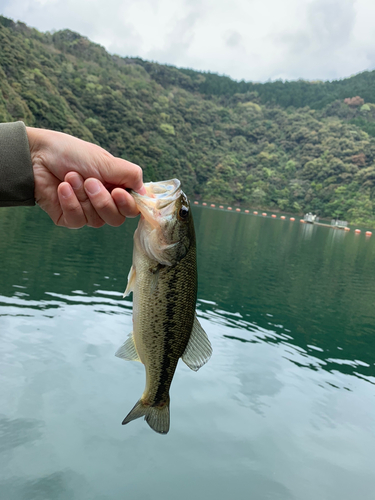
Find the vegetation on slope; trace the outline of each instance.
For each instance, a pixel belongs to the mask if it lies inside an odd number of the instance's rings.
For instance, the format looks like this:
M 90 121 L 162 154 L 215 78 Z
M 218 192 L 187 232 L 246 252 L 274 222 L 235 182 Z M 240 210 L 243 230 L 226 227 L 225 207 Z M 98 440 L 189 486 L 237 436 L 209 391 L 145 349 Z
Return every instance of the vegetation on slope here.
M 142 165 L 146 181 L 174 177 L 180 178 L 188 194 L 213 200 L 295 212 L 313 211 L 322 216 L 330 216 L 375 226 L 375 90 L 375 74 L 368 72 L 340 82 L 313 83 L 305 82 L 278 82 L 262 84 L 235 82 L 225 77 L 150 63 L 140 60 L 109 55 L 103 48 L 68 30 L 45 34 L 0 16 L 0 121 L 24 120 L 27 125 L 60 130 L 99 144 L 114 154 Z M 357 99 L 343 101 L 359 95 Z

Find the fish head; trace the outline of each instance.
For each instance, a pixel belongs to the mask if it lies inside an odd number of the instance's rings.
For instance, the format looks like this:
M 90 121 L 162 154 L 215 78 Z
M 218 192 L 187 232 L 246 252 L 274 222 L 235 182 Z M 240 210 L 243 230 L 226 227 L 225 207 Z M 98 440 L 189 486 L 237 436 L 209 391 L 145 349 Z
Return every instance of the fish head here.
M 142 248 L 148 256 L 163 265 L 173 265 L 180 261 L 186 254 L 191 245 L 195 245 L 195 236 L 194 227 L 189 200 L 181 188 L 181 184 L 178 178 L 166 181 L 145 183 L 146 195 L 131 192 L 141 213 L 141 220 L 137 230 L 137 237 Z

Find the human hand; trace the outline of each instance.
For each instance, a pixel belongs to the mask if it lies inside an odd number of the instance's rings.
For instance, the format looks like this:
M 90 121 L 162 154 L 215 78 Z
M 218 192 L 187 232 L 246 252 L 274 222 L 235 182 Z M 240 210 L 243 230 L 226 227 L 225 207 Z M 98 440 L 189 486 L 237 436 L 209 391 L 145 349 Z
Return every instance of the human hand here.
M 96 228 L 100 227 L 106 223 L 113 226 L 119 226 L 124 222 L 126 217 L 135 217 L 139 212 L 133 198 L 124 188 L 130 188 L 141 194 L 146 194 L 142 179 L 142 171 L 140 167 L 125 160 L 115 157 L 100 147 L 63 133 L 47 130 L 26 127 L 29 142 L 35 182 L 35 198 L 40 207 L 47 212 L 56 225 L 72 228 L 79 228 L 85 225 Z

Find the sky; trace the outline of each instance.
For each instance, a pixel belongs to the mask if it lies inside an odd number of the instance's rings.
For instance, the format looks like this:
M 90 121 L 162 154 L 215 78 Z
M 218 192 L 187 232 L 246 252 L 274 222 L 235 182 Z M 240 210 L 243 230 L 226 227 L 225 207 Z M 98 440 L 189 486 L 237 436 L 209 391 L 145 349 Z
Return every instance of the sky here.
M 15 20 L 19 20 L 41 31 L 54 31 L 68 28 L 103 46 L 112 54 L 135 57 L 181 67 L 224 74 L 237 80 L 256 81 L 305 79 L 310 80 L 333 80 L 347 77 L 365 70 L 375 70 L 375 0 L 147 0 L 0 0 L 0 13 Z

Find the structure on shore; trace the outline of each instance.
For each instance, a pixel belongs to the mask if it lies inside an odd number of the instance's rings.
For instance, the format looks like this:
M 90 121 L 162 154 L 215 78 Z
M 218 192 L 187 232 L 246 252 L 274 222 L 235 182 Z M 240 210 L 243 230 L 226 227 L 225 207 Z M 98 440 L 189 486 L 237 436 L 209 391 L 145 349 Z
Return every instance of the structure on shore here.
M 305 213 L 304 220 L 307 223 L 314 224 L 314 223 L 319 221 L 319 217 L 318 219 L 316 215 L 315 215 L 310 212 L 306 214 Z
M 349 222 L 336 219 L 332 219 L 331 222 L 331 226 L 338 229 L 343 229 L 347 228 Z

